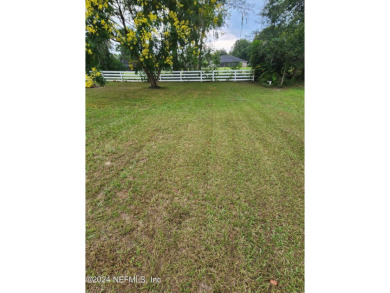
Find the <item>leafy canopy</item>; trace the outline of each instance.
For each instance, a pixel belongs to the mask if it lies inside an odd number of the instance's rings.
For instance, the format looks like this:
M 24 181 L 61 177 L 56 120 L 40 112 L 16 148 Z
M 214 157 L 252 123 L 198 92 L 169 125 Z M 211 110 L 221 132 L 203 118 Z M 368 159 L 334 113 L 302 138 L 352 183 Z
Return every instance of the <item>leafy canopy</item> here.
M 248 61 L 250 57 L 250 50 L 251 42 L 245 39 L 238 39 L 234 44 L 230 53 L 230 54 L 234 56 L 242 59 Z
M 162 69 L 169 68 L 173 65 L 173 50 L 186 50 L 191 47 L 193 55 L 199 55 L 199 49 L 196 45 L 194 38 L 205 38 L 204 32 L 200 36 L 197 31 L 200 15 L 209 21 L 208 27 L 220 24 L 223 13 L 224 0 L 204 0 L 200 1 L 176 0 L 149 0 L 86 0 L 86 17 L 91 20 L 87 23 L 86 29 L 90 34 L 99 33 L 99 28 L 103 28 L 110 38 L 122 46 L 126 47 L 134 61 L 129 64 L 137 70 L 143 69 L 153 86 L 157 86 L 158 77 Z
M 257 33 L 251 46 L 250 53 L 251 56 L 250 61 L 255 68 L 257 75 L 266 79 L 276 81 L 281 85 L 287 81 L 299 78 L 303 79 L 304 67 L 304 0 L 268 0 L 261 14 L 267 21 L 267 27 L 259 33 Z

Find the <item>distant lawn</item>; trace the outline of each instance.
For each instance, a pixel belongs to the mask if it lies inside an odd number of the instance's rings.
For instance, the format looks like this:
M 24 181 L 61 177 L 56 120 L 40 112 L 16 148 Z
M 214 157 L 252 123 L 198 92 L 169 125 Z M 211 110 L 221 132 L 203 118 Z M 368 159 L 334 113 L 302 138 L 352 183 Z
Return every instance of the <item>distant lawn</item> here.
M 234 70 L 230 67 L 218 67 L 217 70 Z M 251 67 L 242 67 L 238 69 L 236 70 L 249 70 L 253 68 Z
M 87 275 L 104 276 L 150 276 L 161 278 L 161 283 L 129 284 L 87 284 L 87 292 L 202 292 L 267 292 L 270 278 L 280 283 L 272 292 L 304 292 L 304 88 L 277 89 L 262 88 L 258 84 L 233 82 L 193 83 L 160 83 L 165 88 L 151 91 L 146 83 L 112 83 L 104 88 L 86 89 L 86 202 L 87 229 L 86 233 Z
M 234 70 L 230 67 L 218 67 L 214 70 Z M 253 68 L 249 66 L 250 67 L 242 67 L 236 70 L 250 70 Z M 213 69 L 201 68 L 204 70 L 211 70 Z

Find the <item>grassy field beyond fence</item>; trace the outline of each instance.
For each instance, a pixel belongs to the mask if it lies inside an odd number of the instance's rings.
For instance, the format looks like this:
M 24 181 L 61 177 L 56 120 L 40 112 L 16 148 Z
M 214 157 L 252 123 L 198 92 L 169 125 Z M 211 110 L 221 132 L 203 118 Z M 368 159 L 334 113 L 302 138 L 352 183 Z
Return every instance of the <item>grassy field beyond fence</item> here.
M 271 89 L 262 87 L 255 83 L 216 82 L 212 83 L 161 83 L 162 90 L 151 90 L 146 83 L 109 83 L 106 87 L 86 89 L 86 276 L 146 276 L 147 283 L 104 283 L 87 284 L 87 292 L 267 292 L 270 278 L 279 282 L 272 292 L 304 292 L 304 88 Z M 160 283 L 150 283 L 150 277 L 162 278 Z

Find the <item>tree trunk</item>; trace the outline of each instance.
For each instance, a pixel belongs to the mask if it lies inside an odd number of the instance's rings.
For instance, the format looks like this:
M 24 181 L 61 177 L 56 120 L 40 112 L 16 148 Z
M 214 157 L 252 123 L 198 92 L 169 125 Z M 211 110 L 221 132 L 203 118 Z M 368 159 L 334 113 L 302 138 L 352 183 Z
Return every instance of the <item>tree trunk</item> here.
M 201 36 L 199 48 L 198 65 L 198 70 L 201 70 L 202 68 L 202 59 L 203 43 L 203 36 L 204 30 L 202 27 Z
M 154 72 L 149 71 L 141 62 L 141 66 L 145 74 L 146 74 L 151 85 L 150 88 L 152 89 L 156 89 L 161 88 L 158 86 L 158 82 L 160 75 L 161 71 L 161 67 L 158 71 L 157 76 L 152 73 Z
M 178 56 L 178 46 L 176 41 L 174 45 L 173 46 L 172 51 L 173 61 L 172 59 L 173 63 L 173 69 L 174 71 L 181 70 L 179 61 Z
M 144 69 L 145 72 L 151 85 L 150 88 L 152 89 L 156 89 L 161 88 L 158 85 L 158 79 L 160 72 L 160 70 L 157 77 L 152 73 L 147 70 Z
M 202 42 L 201 42 L 199 50 L 198 63 L 198 70 L 201 70 L 202 68 Z
M 150 77 L 149 80 L 149 81 L 151 84 L 150 88 L 153 89 L 157 89 L 161 87 L 159 86 L 158 86 L 157 82 L 158 82 L 156 78 L 152 75 L 151 79 Z
M 291 80 L 293 80 L 294 81 L 296 77 L 299 70 L 299 69 L 300 68 L 296 67 L 295 66 L 293 74 L 291 78 Z
M 284 82 L 285 77 L 286 69 L 287 66 L 285 64 L 283 71 L 282 78 L 281 79 L 280 86 L 282 86 Z

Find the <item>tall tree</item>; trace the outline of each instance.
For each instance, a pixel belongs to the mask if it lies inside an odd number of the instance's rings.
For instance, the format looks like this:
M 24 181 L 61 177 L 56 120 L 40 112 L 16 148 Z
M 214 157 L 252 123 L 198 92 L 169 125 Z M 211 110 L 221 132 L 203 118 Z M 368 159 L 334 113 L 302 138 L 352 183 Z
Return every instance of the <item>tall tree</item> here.
M 200 11 L 208 19 L 211 14 L 222 9 L 223 0 L 202 0 L 201 2 L 185 0 L 103 0 L 87 0 L 86 4 L 87 10 L 87 18 L 92 19 L 86 29 L 92 33 L 96 30 L 96 25 L 100 25 L 105 28 L 111 39 L 117 42 L 128 49 L 130 54 L 135 59 L 135 69 L 144 71 L 150 83 L 152 88 L 158 88 L 158 81 L 161 70 L 172 68 L 175 48 L 182 51 L 192 46 L 194 54 L 199 55 L 199 48 L 192 40 L 199 27 L 197 25 Z M 205 26 L 197 38 L 198 44 L 202 43 L 205 36 L 204 32 L 210 26 Z M 100 14 L 104 14 L 107 19 L 101 19 Z M 213 19 L 214 23 L 218 23 L 219 19 Z
M 105 23 L 107 19 L 105 14 L 98 11 L 97 10 L 95 16 L 89 15 L 86 18 L 86 28 L 87 26 L 85 43 L 86 45 L 86 72 L 90 71 L 92 67 L 108 70 L 120 70 L 124 69 L 118 58 L 111 52 L 111 48 L 112 44 L 110 40 L 110 37 L 106 30 L 101 23 Z
M 214 68 L 219 67 L 220 63 L 220 55 L 221 57 L 220 51 L 216 51 L 213 55 L 212 53 L 212 63 Z
M 249 60 L 250 56 L 250 50 L 251 42 L 245 39 L 238 39 L 234 44 L 231 50 L 230 54 L 234 56 L 245 60 Z
M 256 35 L 251 47 L 251 56 L 250 60 L 253 66 L 257 68 L 258 74 L 267 74 L 274 77 L 274 80 L 278 80 L 279 85 L 283 85 L 287 79 L 292 80 L 298 77 L 303 78 L 304 66 L 304 0 L 268 0 L 261 14 L 266 20 L 268 26 Z
M 202 60 L 205 54 L 205 41 L 207 33 L 212 30 L 222 27 L 224 23 L 224 19 L 226 15 L 226 11 L 223 6 L 227 3 L 226 0 L 195 0 L 196 6 L 195 4 L 194 10 L 189 12 L 189 18 L 191 19 L 191 23 L 194 29 L 191 35 L 191 39 L 194 50 L 198 56 L 197 63 L 199 71 L 202 66 Z

